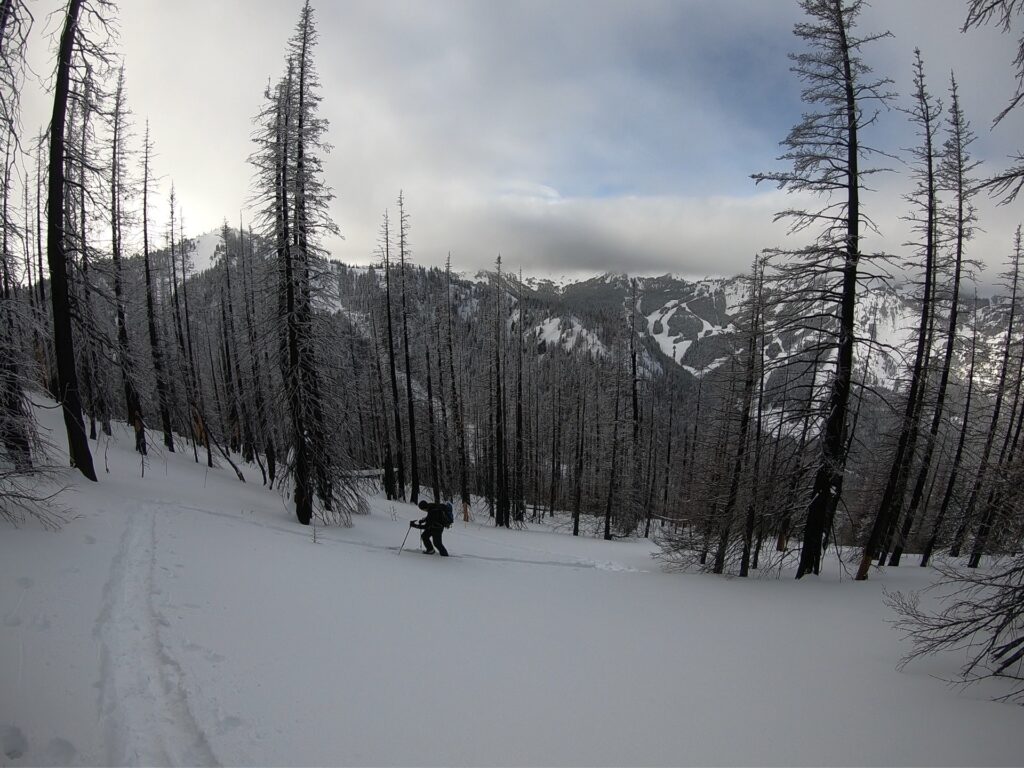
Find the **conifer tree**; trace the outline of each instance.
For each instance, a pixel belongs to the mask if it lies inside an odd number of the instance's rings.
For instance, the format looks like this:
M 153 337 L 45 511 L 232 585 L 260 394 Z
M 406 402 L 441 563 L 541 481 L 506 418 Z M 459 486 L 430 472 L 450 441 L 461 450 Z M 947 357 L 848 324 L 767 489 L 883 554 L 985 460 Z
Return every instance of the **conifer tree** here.
M 873 121 L 876 111 L 889 99 L 887 79 L 873 79 L 862 57 L 865 46 L 889 34 L 856 35 L 856 22 L 863 9 L 863 0 L 801 0 L 801 6 L 808 18 L 794 27 L 795 36 L 809 48 L 792 56 L 794 73 L 804 82 L 803 101 L 812 108 L 782 141 L 786 151 L 780 158 L 791 162 L 793 170 L 754 175 L 756 181 L 770 181 L 791 192 L 816 194 L 825 200 L 818 210 L 796 209 L 780 212 L 776 218 L 791 218 L 793 231 L 817 228 L 816 242 L 799 249 L 778 252 L 790 258 L 790 266 L 805 278 L 817 276 L 828 281 L 825 304 L 830 320 L 830 343 L 835 352 L 835 363 L 819 439 L 820 454 L 809 501 L 797 577 L 819 572 L 827 519 L 839 501 L 846 464 L 847 426 L 855 337 L 855 318 L 863 220 L 860 195 L 864 177 L 873 172 L 860 164 L 868 150 L 862 141 L 861 130 Z
M 460 394 L 460 389 L 456 375 L 452 322 L 452 305 L 453 301 L 451 281 L 451 258 L 450 253 L 447 258 L 445 271 L 446 277 L 447 333 L 448 352 L 454 415 L 458 452 L 459 478 L 460 497 L 463 507 L 463 517 L 465 522 L 469 522 L 469 510 L 470 500 L 467 469 L 467 459 L 463 405 L 465 400 Z
M 267 104 L 260 118 L 261 128 L 256 137 L 258 148 L 252 160 L 257 170 L 262 219 L 275 250 L 277 265 L 277 315 L 274 321 L 280 332 L 278 354 L 284 400 L 288 406 L 288 457 L 282 473 L 290 480 L 297 520 L 305 525 L 313 521 L 315 500 L 319 500 L 321 517 L 347 523 L 352 512 L 364 509 L 365 502 L 354 481 L 348 444 L 327 438 L 343 427 L 327 405 L 332 383 L 323 376 L 320 361 L 325 349 L 331 346 L 329 326 L 315 313 L 315 305 L 328 289 L 321 238 L 339 232 L 328 210 L 332 194 L 323 181 L 322 155 L 327 149 L 323 139 L 328 124 L 318 115 L 320 84 L 313 57 L 317 36 L 312 5 L 306 0 L 288 47 L 285 74 L 274 89 L 267 89 Z
M 960 105 L 956 78 L 951 75 L 950 95 L 951 99 L 947 120 L 947 134 L 938 171 L 939 185 L 953 194 L 953 206 L 949 216 L 953 253 L 952 275 L 949 280 L 948 312 L 945 345 L 932 417 L 924 453 L 909 503 L 906 517 L 899 541 L 894 549 L 890 564 L 897 565 L 923 500 L 926 482 L 930 470 L 944 415 L 958 330 L 961 280 L 964 269 L 965 251 L 976 217 L 972 200 L 977 193 L 977 183 L 969 176 L 979 163 L 970 160 L 969 149 L 974 140 L 974 135 Z
M 1014 343 L 1015 326 L 1019 308 L 1019 295 L 1021 288 L 1021 270 L 1023 258 L 1021 226 L 1017 226 L 1015 235 L 1013 252 L 1009 260 L 1009 270 L 1004 274 L 1010 294 L 1007 300 L 1007 324 L 998 375 L 993 398 L 993 408 L 980 461 L 966 506 L 951 549 L 951 556 L 958 556 L 966 536 L 974 524 L 975 510 L 990 471 L 989 461 L 999 426 L 1006 390 L 1011 353 Z M 979 534 L 987 538 L 990 521 L 986 509 Z
M 143 262 L 145 285 L 148 339 L 154 370 L 157 400 L 164 445 L 171 452 L 175 451 L 170 413 L 170 394 L 164 366 L 164 352 L 158 330 L 155 288 L 149 241 L 149 212 L 148 203 L 151 186 L 151 168 L 152 144 L 150 140 L 149 124 L 147 119 L 143 143 L 142 211 Z
M 11 498 L 6 481 L 12 472 L 16 475 L 33 471 L 32 445 L 36 429 L 23 391 L 32 377 L 31 353 L 40 347 L 40 327 L 31 278 L 32 267 L 28 252 L 30 218 L 28 208 L 28 177 L 24 178 L 25 218 L 21 227 L 15 223 L 11 202 L 14 172 L 19 145 L 20 97 L 24 79 L 25 59 L 31 16 L 21 0 L 6 0 L 0 18 L 0 144 L 3 154 L 0 224 L 3 242 L 0 248 L 0 346 L 5 350 L 0 365 L 0 454 L 9 469 L 0 473 L 0 515 L 4 512 L 6 500 Z M 25 242 L 26 266 L 30 310 L 26 316 L 32 327 L 32 346 L 27 348 L 20 338 L 23 328 L 17 297 L 19 281 L 15 264 L 13 240 L 19 237 Z M 40 268 L 37 281 L 42 291 L 43 277 Z
M 97 480 L 82 418 L 82 408 L 75 362 L 75 350 L 69 303 L 69 288 L 67 268 L 67 233 L 65 229 L 65 155 L 68 100 L 76 38 L 80 34 L 79 23 L 83 5 L 88 0 L 69 0 L 59 44 L 50 130 L 47 213 L 47 249 L 57 370 L 58 398 L 62 406 L 71 462 L 88 480 Z
M 405 488 L 406 482 L 401 411 L 397 378 L 397 369 L 394 337 L 391 292 L 391 267 L 390 250 L 391 240 L 388 211 L 384 211 L 379 248 L 383 261 L 385 281 L 385 304 L 389 369 L 391 388 L 391 403 L 393 411 L 396 443 L 395 447 L 397 464 L 397 499 L 405 500 Z
M 111 250 L 114 273 L 113 280 L 117 336 L 118 359 L 122 380 L 128 424 L 135 430 L 135 450 L 144 456 L 147 452 L 145 425 L 140 398 L 136 386 L 131 351 L 129 347 L 128 330 L 124 283 L 123 248 L 125 167 L 124 148 L 127 114 L 124 65 L 118 71 L 111 116 L 110 172 L 111 220 Z
M 409 431 L 410 461 L 410 489 L 409 502 L 415 505 L 418 501 L 420 485 L 419 478 L 417 444 L 417 429 L 413 395 L 411 361 L 409 345 L 409 309 L 407 299 L 407 286 L 406 277 L 407 260 L 410 254 L 407 239 L 409 224 L 408 215 L 405 211 L 403 194 L 400 190 L 398 199 L 399 221 L 399 245 L 402 333 Z
M 922 58 L 919 49 L 915 51 L 914 74 L 914 106 L 910 113 L 922 143 L 914 152 L 916 162 L 915 175 L 917 187 L 911 199 L 915 207 L 912 220 L 921 237 L 919 248 L 922 258 L 921 305 L 915 356 L 898 436 L 896 452 L 889 469 L 887 482 L 863 552 L 856 578 L 861 581 L 867 578 L 871 559 L 877 555 L 887 529 L 893 530 L 900 517 L 918 436 L 929 346 L 937 252 L 937 219 L 938 215 L 937 182 L 937 135 L 940 106 L 934 102 L 926 88 Z
M 502 370 L 503 339 L 502 328 L 504 324 L 502 266 L 499 254 L 493 286 L 494 292 L 493 384 L 491 410 L 494 425 L 493 442 L 493 472 L 495 483 L 495 526 L 510 528 L 510 512 L 507 482 L 508 473 L 506 463 L 505 425 L 503 377 Z

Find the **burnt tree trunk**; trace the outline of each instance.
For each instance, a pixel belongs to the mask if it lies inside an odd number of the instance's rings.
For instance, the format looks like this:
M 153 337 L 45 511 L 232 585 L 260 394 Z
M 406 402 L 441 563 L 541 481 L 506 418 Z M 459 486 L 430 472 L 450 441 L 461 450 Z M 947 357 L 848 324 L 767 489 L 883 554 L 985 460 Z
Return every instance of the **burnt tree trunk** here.
M 54 346 L 56 354 L 59 399 L 61 403 L 68 440 L 70 462 L 89 480 L 97 480 L 85 432 L 75 364 L 75 354 L 68 297 L 68 283 L 64 225 L 65 189 L 64 167 L 65 153 L 65 126 L 70 77 L 71 61 L 82 0 L 70 0 L 60 41 L 56 74 L 54 82 L 54 98 L 50 129 L 50 145 L 47 211 L 47 248 L 53 318 Z
M 170 399 L 164 364 L 163 350 L 158 332 L 149 245 L 148 224 L 148 200 L 150 180 L 150 159 L 152 146 L 149 139 L 149 129 L 147 120 L 144 144 L 142 195 L 143 261 L 145 282 L 148 336 L 156 383 L 157 399 L 164 444 L 169 452 L 175 452 L 170 413 Z
M 407 301 L 406 278 L 406 249 L 407 215 L 404 211 L 404 198 L 400 192 L 398 202 L 400 219 L 399 240 L 402 324 L 409 433 L 410 455 L 410 488 L 409 503 L 416 504 L 418 500 L 420 483 L 419 483 L 418 460 L 416 436 L 416 423 L 414 405 L 408 331 L 409 322 Z

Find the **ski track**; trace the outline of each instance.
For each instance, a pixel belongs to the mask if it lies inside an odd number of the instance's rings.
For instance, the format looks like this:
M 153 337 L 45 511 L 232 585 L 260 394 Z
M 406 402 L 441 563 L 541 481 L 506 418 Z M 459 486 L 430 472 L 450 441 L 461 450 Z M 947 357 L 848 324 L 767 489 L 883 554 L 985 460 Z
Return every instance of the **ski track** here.
M 182 671 L 161 640 L 160 627 L 168 624 L 154 605 L 154 571 L 156 559 L 156 516 L 148 505 L 125 511 L 125 528 L 104 589 L 102 607 L 93 632 L 100 642 L 99 713 L 109 765 L 179 765 L 212 766 L 219 765 L 204 732 L 192 715 L 184 688 Z

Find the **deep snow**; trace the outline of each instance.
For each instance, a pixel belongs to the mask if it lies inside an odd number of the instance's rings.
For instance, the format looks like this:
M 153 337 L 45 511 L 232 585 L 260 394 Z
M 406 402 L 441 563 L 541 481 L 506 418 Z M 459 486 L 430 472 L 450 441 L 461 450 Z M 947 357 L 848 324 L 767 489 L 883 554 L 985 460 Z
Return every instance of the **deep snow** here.
M 445 533 L 451 559 L 419 554 L 415 531 L 400 556 L 397 549 L 416 510 L 378 497 L 351 528 L 312 529 L 297 525 L 278 493 L 264 490 L 251 469 L 243 486 L 230 471 L 193 464 L 190 451 L 152 456 L 144 475 L 128 434 L 119 433 L 115 442 L 94 445 L 101 482 L 88 484 L 69 472 L 63 502 L 77 515 L 59 531 L 3 528 L 0 542 L 0 764 L 488 765 L 887 764 L 1019 764 L 1024 753 L 1024 708 L 990 701 L 991 689 L 956 690 L 939 678 L 953 676 L 958 659 L 944 657 L 894 671 L 906 647 L 892 627 L 880 591 L 923 587 L 932 572 L 911 565 L 858 584 L 841 577 L 736 579 L 661 572 L 649 542 L 575 538 L 544 524 L 527 531 L 495 530 L 484 514 Z M 58 412 L 46 411 L 40 417 L 61 443 Z

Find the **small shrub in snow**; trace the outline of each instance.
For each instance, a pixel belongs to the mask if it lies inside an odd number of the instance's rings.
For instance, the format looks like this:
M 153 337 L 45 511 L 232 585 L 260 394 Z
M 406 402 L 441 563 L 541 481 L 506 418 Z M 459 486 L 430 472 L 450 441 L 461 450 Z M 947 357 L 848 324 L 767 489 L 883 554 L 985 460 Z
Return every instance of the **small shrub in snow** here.
M 990 569 L 971 569 L 940 563 L 935 566 L 943 577 L 925 591 L 939 594 L 939 607 L 935 611 L 921 606 L 921 593 L 886 593 L 886 602 L 902 617 L 894 624 L 913 642 L 913 648 L 901 661 L 900 668 L 918 658 L 946 651 L 965 651 L 968 659 L 961 668 L 959 682 L 970 685 L 986 678 L 1003 678 L 1014 682 L 1010 691 L 997 698 L 1024 703 L 1024 555 L 1018 554 L 1012 558 L 999 561 Z

